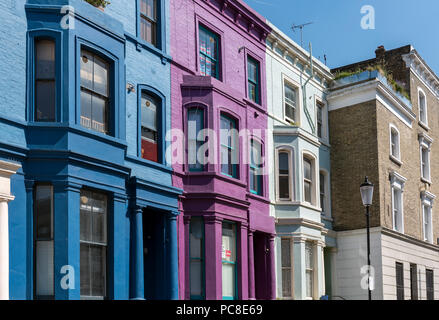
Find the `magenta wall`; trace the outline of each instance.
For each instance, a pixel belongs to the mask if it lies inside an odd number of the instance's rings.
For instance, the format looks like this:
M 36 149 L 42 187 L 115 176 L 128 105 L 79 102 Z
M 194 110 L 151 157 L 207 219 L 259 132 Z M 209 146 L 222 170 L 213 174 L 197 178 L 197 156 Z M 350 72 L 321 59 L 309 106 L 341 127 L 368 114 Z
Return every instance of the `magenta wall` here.
M 265 64 L 265 39 L 270 30 L 264 19 L 241 1 L 205 0 L 171 0 L 170 12 L 171 16 L 171 55 L 173 59 L 171 66 L 171 84 L 172 128 L 185 129 L 186 108 L 195 105 L 204 106 L 207 113 L 207 126 L 217 131 L 219 127 L 220 112 L 225 112 L 238 119 L 239 129 L 263 129 L 261 139 L 265 146 L 265 130 L 267 126 Z M 205 172 L 189 173 L 185 165 L 177 164 L 173 166 L 175 173 L 173 179 L 174 186 L 184 189 L 184 193 L 180 200 L 180 209 L 183 214 L 178 217 L 179 251 L 179 290 L 181 299 L 189 299 L 188 250 L 188 226 L 191 215 L 204 216 L 205 226 L 205 237 L 206 299 L 222 299 L 221 264 L 221 224 L 223 220 L 236 221 L 238 240 L 238 298 L 243 299 L 255 298 L 255 285 L 261 291 L 266 292 L 266 299 L 275 297 L 274 254 L 271 250 L 275 231 L 273 218 L 269 216 L 268 177 L 263 178 L 263 197 L 251 194 L 248 185 L 248 165 L 241 164 L 247 141 L 240 139 L 240 155 L 241 159 L 239 179 L 234 179 L 220 174 L 220 166 L 216 164 L 209 164 Z M 221 47 L 221 81 L 211 77 L 201 77 L 199 72 L 198 57 L 198 27 L 200 23 L 219 35 Z M 247 99 L 247 75 L 246 64 L 248 54 L 260 62 L 261 70 L 261 104 L 257 105 Z M 265 275 L 254 274 L 254 259 L 252 249 L 254 232 L 264 236 L 268 250 L 266 263 L 269 267 Z

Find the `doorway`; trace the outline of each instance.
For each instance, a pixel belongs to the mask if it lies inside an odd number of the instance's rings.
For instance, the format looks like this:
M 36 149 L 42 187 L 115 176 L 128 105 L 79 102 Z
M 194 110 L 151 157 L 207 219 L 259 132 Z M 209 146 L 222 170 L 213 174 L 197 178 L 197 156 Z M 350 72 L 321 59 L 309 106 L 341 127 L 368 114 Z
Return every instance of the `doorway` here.
M 270 299 L 270 287 L 269 283 L 270 279 L 269 256 L 269 247 L 268 238 L 266 234 L 261 232 L 254 232 L 254 257 L 255 279 L 255 298 L 258 300 L 266 300 Z

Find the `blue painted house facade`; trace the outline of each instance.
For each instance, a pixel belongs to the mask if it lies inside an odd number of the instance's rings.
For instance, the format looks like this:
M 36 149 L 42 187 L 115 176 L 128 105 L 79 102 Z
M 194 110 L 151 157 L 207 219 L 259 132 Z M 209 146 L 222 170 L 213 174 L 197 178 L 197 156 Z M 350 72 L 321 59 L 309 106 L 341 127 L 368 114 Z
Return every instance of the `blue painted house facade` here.
M 102 11 L 81 0 L 17 0 L 0 4 L 0 57 L 0 70 L 5 80 L 0 82 L 0 207 L 0 229 L 7 223 L 9 250 L 1 250 L 6 241 L 0 240 L 0 256 L 6 251 L 8 258 L 0 261 L 0 272 L 6 267 L 10 274 L 0 274 L 0 287 L 7 287 L 8 299 L 178 299 L 177 235 L 176 224 L 179 189 L 172 187 L 171 166 L 165 160 L 165 134 L 170 128 L 170 73 L 168 3 L 164 0 L 115 1 Z

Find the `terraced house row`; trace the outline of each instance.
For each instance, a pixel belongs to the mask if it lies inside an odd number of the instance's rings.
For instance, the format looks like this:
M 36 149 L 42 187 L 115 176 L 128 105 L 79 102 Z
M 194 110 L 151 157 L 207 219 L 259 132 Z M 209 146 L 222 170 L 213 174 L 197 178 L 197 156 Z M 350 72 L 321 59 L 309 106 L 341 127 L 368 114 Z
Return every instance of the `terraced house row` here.
M 439 215 L 434 203 L 439 175 L 435 162 L 438 119 L 439 79 L 411 45 L 390 51 L 378 47 L 374 59 L 331 70 L 241 0 L 143 0 L 113 1 L 104 8 L 97 8 L 82 0 L 17 0 L 0 2 L 0 264 L 0 299 L 322 299 L 366 299 L 364 267 L 367 263 L 364 210 L 358 189 L 366 174 L 376 187 L 371 210 L 374 299 L 434 299 L 439 297 Z

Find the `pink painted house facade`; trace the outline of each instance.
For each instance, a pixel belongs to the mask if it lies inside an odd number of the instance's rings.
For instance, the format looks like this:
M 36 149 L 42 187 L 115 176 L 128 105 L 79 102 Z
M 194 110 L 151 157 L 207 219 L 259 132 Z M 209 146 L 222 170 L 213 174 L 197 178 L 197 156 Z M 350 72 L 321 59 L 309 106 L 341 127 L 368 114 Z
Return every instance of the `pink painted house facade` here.
M 182 130 L 185 141 L 172 155 L 180 155 L 181 160 L 174 163 L 173 185 L 184 190 L 179 202 L 180 214 L 177 221 L 179 258 L 179 299 L 275 299 L 274 238 L 275 234 L 274 219 L 269 212 L 268 177 L 263 172 L 266 144 L 267 113 L 265 67 L 265 40 L 271 30 L 263 18 L 241 1 L 237 0 L 170 0 L 171 28 L 171 80 L 172 128 Z M 201 133 L 202 129 L 212 130 L 216 135 L 207 137 Z

